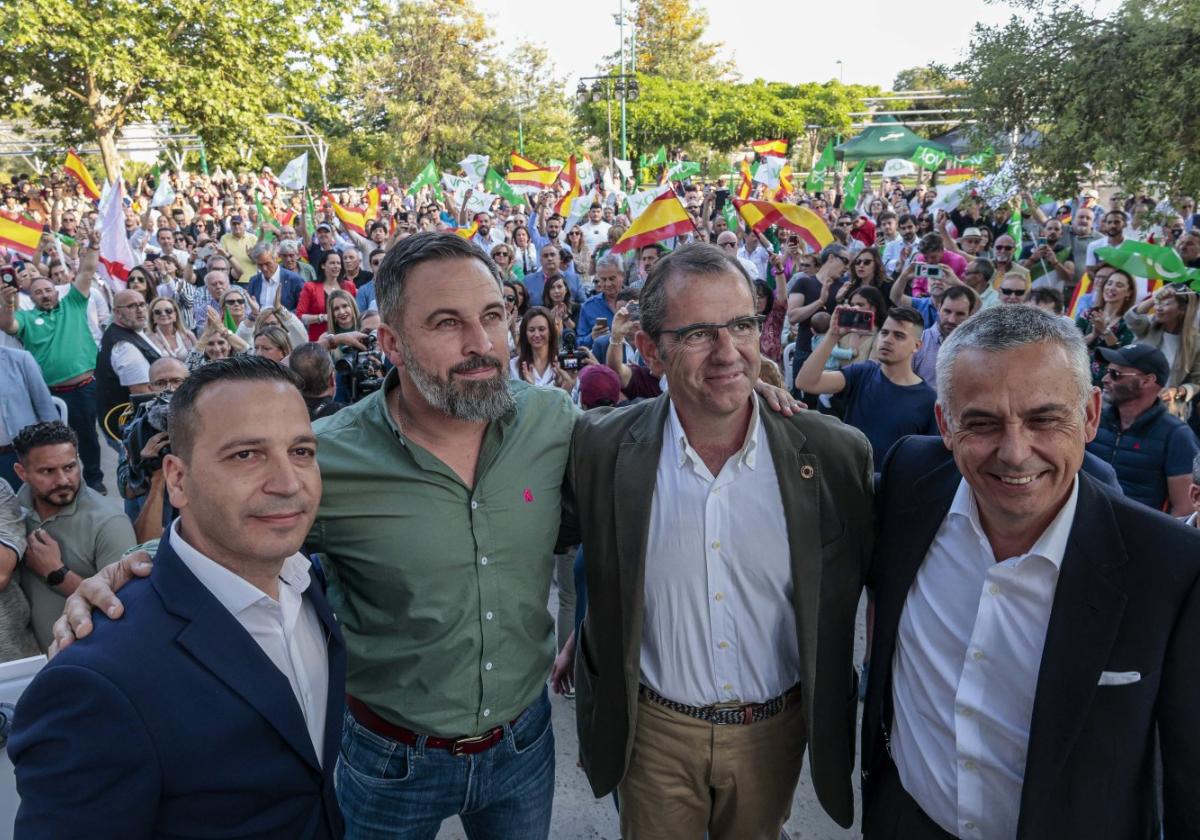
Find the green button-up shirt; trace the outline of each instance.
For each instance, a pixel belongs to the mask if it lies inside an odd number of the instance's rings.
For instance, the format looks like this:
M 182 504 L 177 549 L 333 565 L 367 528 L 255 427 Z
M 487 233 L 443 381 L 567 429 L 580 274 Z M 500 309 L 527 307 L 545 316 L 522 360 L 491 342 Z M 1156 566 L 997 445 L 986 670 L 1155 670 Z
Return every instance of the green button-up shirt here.
M 555 652 L 553 620 L 547 606 L 570 438 L 577 409 L 563 391 L 510 382 L 517 410 L 489 425 L 481 449 L 474 489 L 468 487 L 436 456 L 405 438 L 388 410 L 384 394 L 398 383 L 393 370 L 379 392 L 315 424 L 324 493 L 308 546 L 325 556 L 330 598 L 347 643 L 347 691 L 389 721 L 421 733 L 447 737 L 472 736 L 514 719 L 543 689 Z

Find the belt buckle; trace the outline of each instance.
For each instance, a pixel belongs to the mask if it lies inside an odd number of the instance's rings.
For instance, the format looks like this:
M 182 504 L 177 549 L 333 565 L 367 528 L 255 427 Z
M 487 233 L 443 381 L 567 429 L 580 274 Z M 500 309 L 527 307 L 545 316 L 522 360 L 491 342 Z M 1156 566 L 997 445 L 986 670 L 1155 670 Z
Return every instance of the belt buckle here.
M 457 757 L 461 757 L 468 754 L 465 750 L 466 745 L 480 743 L 494 737 L 495 731 L 494 729 L 484 734 L 467 738 L 456 739 L 451 745 L 450 750 L 451 754 Z

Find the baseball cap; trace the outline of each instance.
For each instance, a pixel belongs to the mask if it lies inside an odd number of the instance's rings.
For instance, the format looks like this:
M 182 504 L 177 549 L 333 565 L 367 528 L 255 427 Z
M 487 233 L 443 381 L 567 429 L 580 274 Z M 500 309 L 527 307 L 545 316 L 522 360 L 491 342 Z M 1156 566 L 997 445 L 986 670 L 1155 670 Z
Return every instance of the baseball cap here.
M 231 216 L 230 220 L 231 224 L 240 224 L 244 223 L 244 218 L 240 215 L 235 215 Z
M 964 230 L 961 236 L 962 239 L 973 238 L 982 239 L 983 235 L 981 231 L 978 227 L 969 227 Z
M 603 364 L 594 364 L 584 367 L 579 376 L 579 388 L 580 404 L 586 409 L 604 405 L 617 405 L 621 400 L 620 387 L 620 379 L 615 371 Z
M 327 230 L 332 231 L 332 227 L 327 223 L 323 222 L 316 225 L 316 230 L 321 230 L 323 229 Z
M 1135 344 L 1117 348 L 1099 348 L 1099 353 L 1108 362 L 1131 367 L 1143 373 L 1153 374 L 1157 382 L 1160 386 L 1165 384 L 1169 376 L 1170 368 L 1165 356 L 1158 348 L 1147 344 Z

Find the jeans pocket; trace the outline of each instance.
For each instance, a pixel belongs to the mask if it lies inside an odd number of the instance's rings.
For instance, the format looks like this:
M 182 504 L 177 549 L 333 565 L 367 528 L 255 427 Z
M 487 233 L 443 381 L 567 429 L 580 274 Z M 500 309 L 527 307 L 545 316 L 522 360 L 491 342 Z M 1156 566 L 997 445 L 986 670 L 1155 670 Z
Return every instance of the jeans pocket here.
M 522 754 L 532 751 L 542 743 L 552 732 L 550 702 L 544 690 L 539 699 L 533 703 L 511 728 L 509 736 L 515 754 Z
M 407 781 L 411 777 L 413 764 L 411 750 L 408 745 L 382 737 L 364 727 L 347 714 L 344 726 L 338 764 L 357 782 L 368 787 L 384 787 Z

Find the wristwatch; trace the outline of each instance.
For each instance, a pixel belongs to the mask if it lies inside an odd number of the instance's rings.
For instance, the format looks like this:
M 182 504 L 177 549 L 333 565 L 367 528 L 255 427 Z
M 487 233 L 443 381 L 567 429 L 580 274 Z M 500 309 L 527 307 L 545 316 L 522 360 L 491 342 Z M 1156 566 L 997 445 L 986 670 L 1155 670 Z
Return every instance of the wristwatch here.
M 48 574 L 45 578 L 45 582 L 51 587 L 56 587 L 62 584 L 70 570 L 64 565 Z

